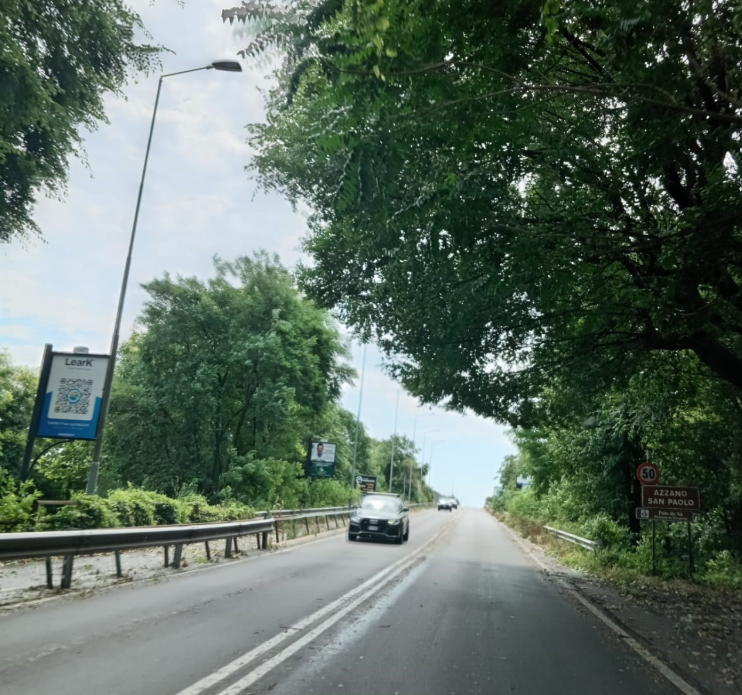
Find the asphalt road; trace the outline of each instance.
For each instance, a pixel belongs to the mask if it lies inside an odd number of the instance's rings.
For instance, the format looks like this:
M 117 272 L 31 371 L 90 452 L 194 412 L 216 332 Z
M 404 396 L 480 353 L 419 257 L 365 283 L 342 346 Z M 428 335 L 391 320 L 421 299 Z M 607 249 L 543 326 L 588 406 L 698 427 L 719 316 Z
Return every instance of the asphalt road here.
M 501 526 L 483 511 L 461 510 L 451 513 L 423 512 L 412 516 L 410 542 L 402 546 L 362 542 L 349 543 L 342 535 L 262 557 L 207 568 L 154 583 L 124 586 L 93 597 L 56 602 L 0 619 L 0 692 L 4 695 L 80 695 L 237 695 L 243 693 L 280 695 L 346 693 L 357 695 L 462 695 L 466 693 L 556 695 L 668 695 L 676 693 L 601 623 L 545 577 Z

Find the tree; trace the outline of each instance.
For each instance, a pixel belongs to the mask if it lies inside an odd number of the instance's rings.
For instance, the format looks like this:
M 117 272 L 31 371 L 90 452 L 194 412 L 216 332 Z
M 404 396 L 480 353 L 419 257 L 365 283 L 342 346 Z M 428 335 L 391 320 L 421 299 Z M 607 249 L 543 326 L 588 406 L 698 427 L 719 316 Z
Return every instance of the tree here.
M 32 217 L 33 206 L 40 191 L 58 195 L 64 190 L 70 155 L 80 156 L 82 140 L 79 131 L 81 126 L 94 131 L 99 121 L 105 121 L 104 98 L 109 93 L 118 94 L 129 77 L 140 72 L 148 72 L 157 65 L 161 47 L 138 42 L 135 33 L 145 31 L 139 16 L 120 0 L 87 0 L 83 4 L 66 0 L 4 0 L 0 5 L 0 45 L 4 46 L 0 64 L 0 98 L 3 104 L 0 119 L 0 243 L 40 232 Z
M 306 291 L 363 334 L 375 333 L 407 389 L 427 402 L 441 401 L 516 424 L 536 424 L 541 390 L 557 372 L 585 380 L 597 394 L 651 364 L 650 355 L 666 352 L 687 352 L 712 375 L 742 389 L 742 180 L 739 169 L 742 116 L 742 14 L 733 0 L 687 4 L 666 0 L 559 3 L 525 0 L 496 4 L 478 0 L 466 4 L 388 1 L 382 5 L 325 1 L 311 14 L 267 18 L 251 48 L 292 43 L 279 84 L 269 97 L 267 122 L 252 127 L 256 166 L 264 187 L 277 189 L 315 209 L 306 246 L 315 263 L 302 269 Z M 244 18 L 255 16 L 247 3 Z
M 399 434 L 386 439 L 373 441 L 368 464 L 359 472 L 378 476 L 379 491 L 388 492 L 391 475 L 392 445 L 394 445 L 394 467 L 392 492 L 400 495 L 404 492 L 409 499 L 419 502 L 431 500 L 431 491 L 423 481 L 427 473 L 427 465 L 423 466 L 416 460 L 417 449 L 408 437 Z M 412 470 L 412 484 L 411 489 L 409 482 L 411 468 Z
M 0 350 L 0 467 L 16 478 L 19 476 L 30 424 L 38 378 L 31 369 L 13 365 L 7 352 Z
M 259 252 L 253 259 L 242 257 L 230 263 L 215 259 L 216 276 L 206 282 L 191 278 L 165 276 L 144 286 L 150 297 L 139 319 L 139 330 L 124 347 L 111 403 L 109 446 L 110 458 L 106 465 L 125 481 L 172 494 L 195 481 L 208 494 L 215 496 L 223 485 L 245 483 L 223 477 L 233 468 L 243 469 L 244 476 L 263 475 L 267 467 L 258 463 L 277 459 L 295 463 L 304 462 L 306 442 L 353 372 L 342 362 L 347 352 L 329 315 L 299 294 L 290 275 L 275 258 Z

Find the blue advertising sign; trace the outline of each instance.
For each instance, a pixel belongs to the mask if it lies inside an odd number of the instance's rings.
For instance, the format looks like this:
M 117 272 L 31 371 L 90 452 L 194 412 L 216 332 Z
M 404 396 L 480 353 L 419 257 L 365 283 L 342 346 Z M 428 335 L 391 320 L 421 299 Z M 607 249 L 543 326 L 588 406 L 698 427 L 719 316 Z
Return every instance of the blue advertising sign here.
M 97 355 L 70 353 L 53 353 L 51 368 L 47 384 L 36 437 L 95 440 L 102 401 L 103 388 L 109 359 L 108 355 Z

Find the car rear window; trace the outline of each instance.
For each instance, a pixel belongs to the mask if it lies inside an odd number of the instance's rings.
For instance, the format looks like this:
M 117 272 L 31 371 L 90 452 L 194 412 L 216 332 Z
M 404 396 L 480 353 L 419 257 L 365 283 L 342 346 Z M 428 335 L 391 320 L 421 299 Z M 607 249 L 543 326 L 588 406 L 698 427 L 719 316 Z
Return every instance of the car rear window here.
M 401 502 L 395 498 L 368 496 L 362 499 L 361 508 L 366 510 L 390 512 L 400 511 L 402 507 Z

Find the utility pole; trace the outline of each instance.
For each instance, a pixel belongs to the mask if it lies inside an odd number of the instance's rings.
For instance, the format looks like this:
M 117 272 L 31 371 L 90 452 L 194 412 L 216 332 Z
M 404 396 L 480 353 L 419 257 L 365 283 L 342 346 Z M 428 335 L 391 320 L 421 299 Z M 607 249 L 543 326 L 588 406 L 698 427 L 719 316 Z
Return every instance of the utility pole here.
M 351 479 L 350 483 L 351 493 L 351 499 L 349 499 L 349 508 L 352 503 L 352 492 L 355 487 L 356 464 L 357 456 L 357 449 L 362 401 L 365 370 L 366 355 L 367 349 L 367 344 L 364 344 L 361 375 L 359 398 L 356 422 L 355 431 L 353 453 Z
M 389 482 L 389 492 L 392 493 L 393 483 L 394 461 L 395 450 L 395 446 L 397 429 L 397 422 L 399 401 L 400 389 L 398 389 L 397 393 L 395 413 L 394 428 L 394 433 L 392 438 L 391 455 L 390 479 Z
M 416 444 L 416 424 L 418 417 L 432 416 L 435 413 L 426 413 L 422 415 L 416 413 L 413 424 L 413 455 L 410 463 L 409 470 L 408 498 L 411 502 L 412 496 L 413 470 L 415 462 Z M 424 450 L 422 457 L 424 459 Z M 424 463 L 424 460 L 420 464 Z M 424 449 L 424 442 L 423 447 Z

